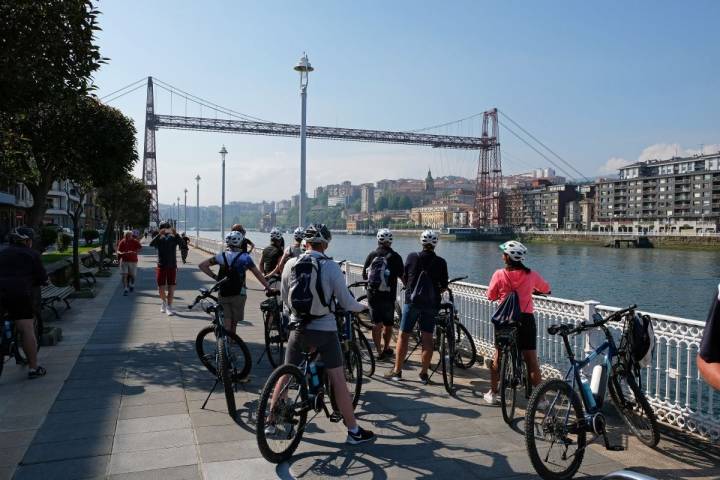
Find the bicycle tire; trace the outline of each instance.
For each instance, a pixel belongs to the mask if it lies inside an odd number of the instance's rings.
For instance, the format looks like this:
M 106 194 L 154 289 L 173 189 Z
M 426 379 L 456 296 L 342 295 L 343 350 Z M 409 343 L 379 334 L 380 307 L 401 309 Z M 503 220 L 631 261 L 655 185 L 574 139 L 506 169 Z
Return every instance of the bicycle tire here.
M 362 327 L 372 331 L 373 326 L 372 322 L 367 322 L 369 321 L 365 320 L 364 315 L 357 315 L 358 321 Z M 367 295 L 363 295 L 359 297 L 358 296 L 357 301 L 361 303 L 367 304 Z
M 307 410 L 301 409 L 297 417 L 297 422 L 294 427 L 295 436 L 286 449 L 280 452 L 273 451 L 268 441 L 265 429 L 268 424 L 266 411 L 277 383 L 288 374 L 298 385 L 298 393 L 301 403 L 308 403 L 308 392 L 306 380 L 301 370 L 296 365 L 285 364 L 274 370 L 267 379 L 260 396 L 256 418 L 256 438 L 261 455 L 269 462 L 277 464 L 290 459 L 301 441 L 307 421 Z
M 455 341 L 456 349 L 456 366 L 463 369 L 469 369 L 474 365 L 477 359 L 477 348 L 472 337 L 466 327 L 457 321 L 455 324 L 456 330 Z M 462 345 L 462 348 L 457 347 Z
M 454 367 L 455 363 L 454 346 L 451 342 L 451 337 L 446 330 L 442 335 L 441 346 L 440 345 L 441 366 L 444 386 L 447 392 L 453 397 L 455 393 L 454 380 Z
M 350 387 L 348 391 L 351 393 L 353 409 L 357 407 L 362 391 L 363 376 L 362 359 L 358 346 L 351 342 L 348 346 L 348 350 L 344 352 L 343 370 L 345 378 L 346 384 Z M 334 411 L 339 411 L 335 398 L 334 390 L 331 384 L 328 393 Z
M 612 402 L 625 423 L 634 435 L 644 444 L 652 448 L 658 444 L 660 438 L 659 429 L 656 417 L 653 410 L 644 394 L 637 385 L 633 375 L 623 372 L 612 376 L 609 380 L 608 384 L 608 388 Z M 644 434 L 634 420 L 636 416 L 632 413 L 634 402 L 630 402 L 626 399 L 618 380 L 620 376 L 624 377 L 633 395 L 649 422 L 649 426 L 648 433 Z
M 264 312 L 264 325 L 265 349 L 268 360 L 272 367 L 275 368 L 284 363 L 284 359 L 285 349 L 283 336 L 279 326 L 281 320 L 277 320 L 273 325 L 272 320 L 272 316 L 271 312 Z M 275 313 L 280 314 L 277 310 Z
M 358 348 L 362 359 L 363 375 L 366 377 L 371 377 L 375 374 L 376 362 L 372 346 L 367 338 L 357 326 L 353 326 L 359 343 L 362 348 Z
M 214 331 L 215 327 L 211 324 L 200 330 L 196 338 L 195 346 L 197 354 L 201 362 L 212 375 L 213 377 L 217 377 L 216 356 L 216 351 L 208 352 L 205 351 L 205 340 L 207 336 L 211 334 L 214 336 Z M 250 352 L 247 346 L 239 336 L 232 332 L 226 331 L 226 338 L 230 339 L 231 344 L 234 345 L 233 350 L 240 349 L 243 359 L 243 367 L 239 370 L 237 369 L 238 363 L 235 364 L 234 380 L 237 381 L 246 378 L 250 373 L 252 366 L 252 361 Z M 214 342 L 209 338 L 208 345 L 214 345 L 217 349 L 217 338 Z
M 513 421 L 516 406 L 517 384 L 515 376 L 514 361 L 510 349 L 506 348 L 502 350 L 500 357 L 500 367 L 499 371 L 500 379 L 499 387 L 501 408 L 503 419 L 508 425 Z
M 228 410 L 228 414 L 234 419 L 237 412 L 234 394 L 234 386 L 232 378 L 231 367 L 228 356 L 228 352 L 225 338 L 221 336 L 217 341 L 218 365 L 219 377 L 223 385 Z
M 545 397 L 546 393 L 553 390 L 566 395 L 571 405 L 567 407 L 572 409 L 578 422 L 584 419 L 583 408 L 578 395 L 567 382 L 557 379 L 548 379 L 541 383 L 533 392 L 529 401 L 525 419 L 525 442 L 531 462 L 537 473 L 545 480 L 566 480 L 572 478 L 579 469 L 584 456 L 586 444 L 586 430 L 580 429 L 577 433 L 577 450 L 568 468 L 559 472 L 555 472 L 548 469 L 542 459 L 538 451 L 535 430 L 535 423 L 534 419 L 537 413 L 539 400 Z M 557 396 L 550 402 L 554 404 L 559 400 Z M 551 446 L 555 445 L 554 441 Z

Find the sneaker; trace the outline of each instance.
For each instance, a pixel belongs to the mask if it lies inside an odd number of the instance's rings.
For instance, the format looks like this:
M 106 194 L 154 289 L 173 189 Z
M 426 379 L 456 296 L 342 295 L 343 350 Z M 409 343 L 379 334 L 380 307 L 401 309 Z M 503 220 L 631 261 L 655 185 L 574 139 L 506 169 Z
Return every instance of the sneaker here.
M 265 427 L 264 432 L 266 436 L 275 436 L 278 430 L 276 424 L 270 424 Z
M 131 283 L 129 286 L 130 293 L 131 292 L 135 291 L 134 290 L 134 283 Z
M 402 380 L 402 371 L 395 372 L 394 369 L 390 369 L 382 376 L 386 379 L 390 379 L 395 381 L 399 381 Z
M 35 369 L 30 369 L 28 373 L 28 378 L 31 379 L 38 378 L 44 376 L 47 372 L 45 368 L 41 366 L 39 366 Z
M 168 316 L 172 316 L 176 314 L 175 313 L 171 306 L 171 305 L 168 304 L 166 307 L 166 312 Z
M 128 288 L 125 288 L 123 294 L 123 296 L 127 296 L 129 291 Z
M 419 373 L 419 378 L 422 384 L 425 385 L 429 384 L 429 376 L 427 372 L 423 373 L 421 373 L 423 372 Z
M 483 397 L 484 401 L 489 404 L 492 405 L 499 405 L 500 401 L 499 396 L 498 394 L 493 392 L 491 390 L 484 394 Z
M 356 433 L 348 432 L 346 444 L 355 445 L 365 443 L 371 441 L 375 439 L 375 435 L 372 431 L 365 430 L 359 427 Z
M 161 313 L 165 313 L 166 311 L 166 304 L 164 301 L 161 306 L 160 311 Z

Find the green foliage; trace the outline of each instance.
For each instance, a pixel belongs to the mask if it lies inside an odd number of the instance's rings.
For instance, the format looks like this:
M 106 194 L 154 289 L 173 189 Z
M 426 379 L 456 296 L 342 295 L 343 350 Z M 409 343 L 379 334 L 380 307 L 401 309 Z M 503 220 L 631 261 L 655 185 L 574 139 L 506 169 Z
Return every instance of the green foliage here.
M 414 206 L 411 198 L 407 195 L 398 195 L 393 192 L 387 192 L 378 198 L 376 205 L 376 211 L 393 210 L 405 210 L 410 209 Z
M 348 210 L 352 212 L 359 212 L 361 208 L 361 199 L 358 198 L 349 205 Z
M 73 237 L 72 238 L 69 234 L 62 232 L 60 232 L 57 237 L 57 239 L 58 251 L 63 252 L 65 252 L 68 248 L 71 242 Z
M 53 244 L 57 242 L 58 236 L 58 228 L 55 226 L 49 226 L 41 228 L 40 233 L 40 238 L 42 245 L 46 247 Z
M 98 239 L 99 237 L 99 233 L 97 230 L 93 229 L 85 229 L 82 233 L 83 238 L 84 238 L 87 245 L 91 245 L 93 240 Z
M 407 195 L 403 195 L 398 202 L 398 209 L 403 210 L 411 209 L 413 206 L 412 200 Z
M 388 209 L 388 201 L 387 197 L 381 195 L 375 205 L 376 210 L 379 211 L 383 211 Z

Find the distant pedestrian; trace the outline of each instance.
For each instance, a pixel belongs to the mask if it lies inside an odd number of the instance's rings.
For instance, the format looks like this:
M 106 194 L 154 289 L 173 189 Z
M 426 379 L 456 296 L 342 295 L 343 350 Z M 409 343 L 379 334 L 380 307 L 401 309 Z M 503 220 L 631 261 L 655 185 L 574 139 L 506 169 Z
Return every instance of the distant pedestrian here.
M 402 367 L 407 353 L 409 336 L 418 321 L 421 332 L 421 369 L 419 375 L 420 380 L 423 384 L 427 384 L 429 380 L 428 370 L 432 359 L 433 349 L 433 337 L 441 300 L 441 293 L 448 287 L 448 273 L 446 261 L 434 253 L 439 240 L 438 234 L 432 230 L 425 230 L 421 235 L 422 251 L 408 254 L 404 267 L 403 282 L 406 287 L 399 334 L 396 347 L 395 367 L 384 375 L 387 379 L 402 380 Z
M 255 247 L 255 244 L 247 237 L 247 233 L 245 228 L 240 224 L 235 224 L 231 227 L 231 231 L 235 231 L 239 232 L 243 235 L 244 239 L 240 250 L 247 253 L 251 253 Z
M 265 275 L 267 278 L 274 275 L 281 276 L 285 263 L 291 258 L 299 257 L 305 250 L 303 243 L 305 228 L 299 227 L 294 230 L 293 235 L 294 241 L 293 245 L 286 247 L 280 260 L 273 271 Z
M 187 264 L 187 259 L 189 247 L 189 239 L 186 235 L 184 231 L 181 235 L 181 241 L 180 248 L 181 256 L 183 264 Z
M 704 329 L 704 331 L 698 354 L 696 358 L 698 369 L 703 377 L 713 389 L 720 390 L 720 285 L 718 285 L 718 290 L 713 296 L 713 300 Z
M 156 274 L 156 279 L 160 298 L 162 302 L 161 311 L 171 317 L 175 313 L 172 308 L 173 298 L 176 286 L 177 262 L 177 250 L 182 241 L 179 236 L 173 233 L 169 223 L 165 222 L 160 224 L 160 229 L 158 234 L 152 240 L 149 245 L 157 249 L 158 256 Z
M 372 335 L 378 354 L 379 359 L 391 356 L 394 352 L 389 346 L 390 340 L 392 336 L 397 292 L 397 281 L 403 277 L 404 273 L 403 261 L 400 255 L 391 248 L 393 240 L 392 232 L 384 227 L 377 232 L 378 247 L 369 253 L 365 261 L 363 269 L 363 278 L 368 281 L 368 302 L 371 320 L 373 324 Z
M 142 248 L 140 242 L 133 236 L 131 231 L 124 231 L 124 237 L 119 243 L 117 249 L 117 254 L 120 262 L 119 264 L 124 290 L 123 295 L 127 295 L 134 290 L 135 281 L 137 269 L 138 255 Z
M 534 315 L 533 293 L 550 294 L 550 285 L 536 272 L 523 265 L 527 254 L 527 248 L 518 241 L 509 241 L 500 245 L 505 268 L 494 271 L 487 293 L 487 298 L 492 301 L 497 300 L 501 302 L 513 291 L 517 293 L 520 306 L 520 322 L 518 326 L 518 346 L 521 351 L 529 373 L 531 384 L 536 387 L 541 381 L 541 373 L 536 350 L 537 346 L 537 327 Z M 498 389 L 499 376 L 498 372 L 499 350 L 496 347 L 491 369 L 491 388 L 483 397 L 486 402 L 492 404 L 499 404 Z

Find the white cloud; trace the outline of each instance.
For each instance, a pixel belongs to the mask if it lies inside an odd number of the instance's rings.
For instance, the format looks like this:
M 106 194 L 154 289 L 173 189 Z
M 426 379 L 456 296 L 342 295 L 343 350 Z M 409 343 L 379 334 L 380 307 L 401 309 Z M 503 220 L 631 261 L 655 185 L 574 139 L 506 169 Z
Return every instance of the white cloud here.
M 618 157 L 611 157 L 607 162 L 598 169 L 598 173 L 602 175 L 612 174 L 617 173 L 617 170 L 622 167 L 631 163 L 631 162 L 622 158 Z
M 720 144 L 708 144 L 696 149 L 688 148 L 684 148 L 680 145 L 676 143 L 671 144 L 657 143 L 644 148 L 638 157 L 636 161 L 661 160 L 669 159 L 676 156 L 685 157 L 700 154 L 710 154 L 720 152 Z M 618 169 L 633 162 L 619 157 L 612 157 L 596 171 L 600 174 L 604 175 L 616 173 Z

